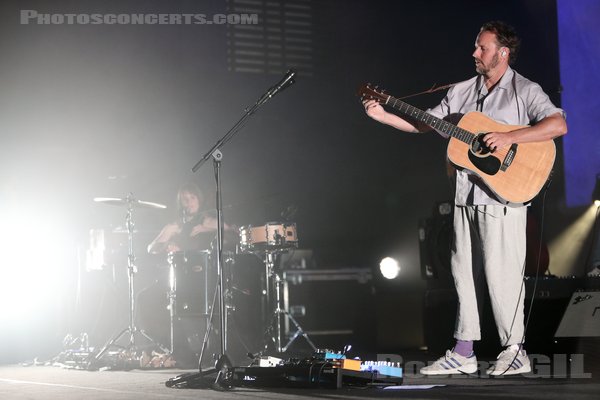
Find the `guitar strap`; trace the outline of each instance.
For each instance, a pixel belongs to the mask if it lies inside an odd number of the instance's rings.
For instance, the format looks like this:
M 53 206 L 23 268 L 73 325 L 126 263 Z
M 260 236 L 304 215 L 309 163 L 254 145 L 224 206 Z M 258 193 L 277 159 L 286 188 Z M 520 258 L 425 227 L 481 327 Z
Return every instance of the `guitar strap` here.
M 521 121 L 521 113 L 519 104 L 518 100 L 516 82 L 516 73 L 514 70 L 513 73 L 512 82 L 514 97 L 516 104 L 518 116 L 518 121 Z
M 402 100 L 420 95 L 434 93 L 434 92 L 442 90 L 447 89 L 456 85 L 462 82 L 456 82 L 454 83 L 436 87 L 436 86 L 435 82 L 432 87 L 429 89 L 425 91 L 412 94 L 401 97 L 396 98 Z
M 487 91 L 486 95 L 482 95 L 482 89 L 484 86 L 481 75 L 479 75 L 477 81 L 477 86 L 478 90 L 476 104 L 476 111 L 483 112 L 483 105 L 486 98 L 492 93 L 493 89 L 491 91 Z
M 436 87 L 436 83 L 433 84 L 431 88 L 425 91 L 420 92 L 407 95 L 402 97 L 398 97 L 399 100 L 402 100 L 420 95 L 433 93 L 442 90 L 450 88 L 462 82 L 456 82 L 454 83 L 448 84 L 441 86 Z M 516 104 L 518 116 L 518 120 L 521 121 L 521 112 L 520 107 L 518 101 L 517 89 L 516 84 L 516 73 L 517 72 L 513 71 L 513 76 L 511 81 L 513 89 L 514 97 Z M 485 96 L 480 100 L 478 100 L 477 105 L 478 111 L 482 111 L 483 103 Z

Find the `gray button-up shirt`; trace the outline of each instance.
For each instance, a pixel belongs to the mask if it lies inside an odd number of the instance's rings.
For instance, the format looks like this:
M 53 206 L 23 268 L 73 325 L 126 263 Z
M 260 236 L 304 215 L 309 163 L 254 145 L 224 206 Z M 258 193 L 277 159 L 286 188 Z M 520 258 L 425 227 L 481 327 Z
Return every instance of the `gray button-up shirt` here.
M 532 125 L 553 114 L 561 112 L 564 118 L 564 111 L 553 104 L 539 85 L 527 79 L 509 67 L 497 85 L 489 92 L 484 84 L 482 76 L 479 75 L 453 86 L 439 105 L 426 111 L 435 117 L 442 118 L 450 114 L 459 113 L 464 114 L 471 111 L 479 111 L 498 122 L 511 125 Z M 484 183 L 479 177 L 467 170 L 457 170 L 455 204 L 460 206 L 469 205 L 503 205 L 507 204 L 496 196 Z

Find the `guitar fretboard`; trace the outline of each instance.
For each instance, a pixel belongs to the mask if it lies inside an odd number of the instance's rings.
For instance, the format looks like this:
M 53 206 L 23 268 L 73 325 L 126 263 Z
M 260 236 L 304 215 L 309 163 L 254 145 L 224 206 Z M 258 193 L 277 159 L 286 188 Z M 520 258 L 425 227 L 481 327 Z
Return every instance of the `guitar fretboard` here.
M 427 113 L 398 99 L 392 96 L 389 96 L 386 103 L 404 114 L 424 123 L 439 131 L 455 138 L 465 143 L 470 144 L 474 139 L 476 135 L 455 125 Z

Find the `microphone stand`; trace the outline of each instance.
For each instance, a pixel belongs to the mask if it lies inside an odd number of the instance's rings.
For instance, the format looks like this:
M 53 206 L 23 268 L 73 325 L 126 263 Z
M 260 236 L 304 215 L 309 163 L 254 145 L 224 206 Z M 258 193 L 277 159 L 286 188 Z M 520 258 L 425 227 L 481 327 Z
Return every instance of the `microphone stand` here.
M 218 373 L 211 387 L 219 390 L 232 388 L 228 382 L 232 365 L 227 353 L 227 319 L 225 299 L 223 265 L 223 224 L 220 168 L 223 155 L 220 148 L 227 144 L 244 125 L 249 118 L 263 105 L 275 95 L 295 82 L 293 78 L 296 73 L 294 70 L 289 70 L 281 81 L 270 89 L 259 98 L 252 107 L 244 109 L 245 113 L 225 135 L 215 143 L 212 147 L 192 168 L 192 172 L 196 172 L 205 162 L 212 158 L 215 176 L 216 186 L 217 232 L 217 243 L 216 247 L 217 257 L 216 261 L 218 278 L 217 287 L 217 294 L 219 298 L 220 324 L 220 354 L 216 361 L 214 368 L 202 370 L 202 354 L 198 362 L 199 369 L 198 373 L 186 373 L 170 379 L 164 383 L 168 387 L 187 385 L 187 387 L 209 387 L 205 377 L 212 374 Z M 208 321 L 207 329 L 212 329 L 212 321 Z

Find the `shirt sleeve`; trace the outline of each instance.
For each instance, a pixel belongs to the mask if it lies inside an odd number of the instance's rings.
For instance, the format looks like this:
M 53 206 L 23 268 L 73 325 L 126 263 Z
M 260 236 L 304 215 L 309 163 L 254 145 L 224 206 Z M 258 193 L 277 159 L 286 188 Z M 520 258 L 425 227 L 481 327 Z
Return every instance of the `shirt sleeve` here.
M 450 99 L 452 89 L 450 89 L 446 95 L 440 103 L 436 106 L 425 111 L 433 116 L 442 119 L 449 114 L 450 114 L 450 108 L 449 103 L 450 105 L 449 97 Z
M 443 119 L 450 114 L 450 100 L 452 93 L 452 87 L 446 95 L 438 105 L 425 111 L 428 112 L 427 113 L 439 119 Z M 435 130 L 439 135 L 445 138 L 449 138 L 449 135 L 439 131 L 440 130 Z
M 527 111 L 528 117 L 532 124 L 534 124 L 549 116 L 557 113 L 561 114 L 563 118 L 567 118 L 564 110 L 555 106 L 551 101 L 547 95 L 538 84 L 532 82 L 527 90 L 525 100 L 527 107 Z

